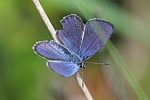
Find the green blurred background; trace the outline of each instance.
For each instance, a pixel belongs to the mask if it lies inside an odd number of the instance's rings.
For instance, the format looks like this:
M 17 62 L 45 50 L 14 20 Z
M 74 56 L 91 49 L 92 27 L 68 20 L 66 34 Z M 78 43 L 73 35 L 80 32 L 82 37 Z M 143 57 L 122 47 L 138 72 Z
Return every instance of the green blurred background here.
M 68 78 L 63 78 L 55 74 L 50 70 L 46 67 L 45 60 L 39 57 L 33 52 L 32 47 L 37 41 L 47 40 L 51 40 L 52 38 L 50 34 L 33 3 L 32 0 L 23 1 L 19 0 L 0 0 L 0 100 L 86 100 L 74 77 Z M 150 0 L 40 0 L 41 3 L 56 30 L 62 29 L 62 27 L 59 21 L 65 16 L 69 14 L 75 13 L 82 18 L 84 22 L 91 18 L 100 17 L 98 18 L 106 19 L 113 23 L 115 27 L 115 31 L 111 39 L 112 42 L 119 53 L 121 57 L 137 81 L 141 88 L 139 91 L 144 91 L 143 93 L 150 99 L 150 80 L 149 76 L 150 66 L 150 21 Z M 129 83 L 127 79 L 123 74 L 119 67 L 114 60 L 112 55 L 108 51 L 105 45 L 101 50 L 88 61 L 95 62 L 105 62 L 111 64 L 108 66 L 103 66 L 90 64 L 86 64 L 87 67 L 84 71 L 84 81 L 92 95 L 95 100 L 146 100 L 144 99 L 139 99 L 138 95 L 133 88 Z

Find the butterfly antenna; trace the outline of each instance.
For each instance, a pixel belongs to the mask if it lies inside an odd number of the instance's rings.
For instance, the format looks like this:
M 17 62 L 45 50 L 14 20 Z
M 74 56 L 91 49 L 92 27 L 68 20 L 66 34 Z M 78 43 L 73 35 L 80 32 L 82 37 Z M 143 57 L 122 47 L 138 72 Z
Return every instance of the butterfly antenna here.
M 108 63 L 103 63 L 91 62 L 84 62 L 86 63 L 95 64 L 106 65 L 111 65 Z

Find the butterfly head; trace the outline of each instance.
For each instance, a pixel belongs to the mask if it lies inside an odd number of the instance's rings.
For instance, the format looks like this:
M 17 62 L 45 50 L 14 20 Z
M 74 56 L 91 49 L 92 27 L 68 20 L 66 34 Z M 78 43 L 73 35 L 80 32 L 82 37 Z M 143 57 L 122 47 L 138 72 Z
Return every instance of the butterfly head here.
M 85 64 L 83 60 L 82 62 L 77 64 L 80 68 L 84 68 L 87 67 L 83 64 Z

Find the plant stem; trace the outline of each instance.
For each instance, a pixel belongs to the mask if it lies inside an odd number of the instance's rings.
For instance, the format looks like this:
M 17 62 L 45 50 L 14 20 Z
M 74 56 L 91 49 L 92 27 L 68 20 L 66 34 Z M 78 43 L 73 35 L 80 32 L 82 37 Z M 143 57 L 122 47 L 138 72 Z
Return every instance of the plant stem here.
M 59 42 L 56 36 L 56 32 L 53 26 L 47 16 L 39 1 L 40 0 L 33 0 L 33 2 L 35 5 L 43 20 L 46 25 L 52 36 L 55 41 Z
M 88 89 L 85 84 L 82 78 L 81 78 L 79 73 L 78 73 L 74 75 L 76 76 L 75 77 L 79 85 L 87 99 L 88 100 L 94 100 L 91 95 L 89 91 L 88 90 Z
M 135 78 L 132 73 L 128 68 L 128 66 L 124 63 L 123 59 L 122 59 L 117 51 L 113 45 L 109 40 L 108 43 L 106 46 L 108 47 L 108 51 L 110 52 L 111 56 L 116 63 L 123 74 L 126 78 L 133 89 L 139 98 L 139 100 L 148 100 L 148 97 L 147 97 L 142 89 Z
M 47 16 L 40 3 L 39 0 L 33 0 L 33 2 L 35 5 L 43 20 L 46 25 L 52 36 L 55 41 L 59 42 L 59 41 L 56 36 L 56 32 L 50 21 Z M 83 81 L 78 72 L 77 73 L 76 75 L 75 73 L 75 78 L 77 81 L 79 85 L 87 99 L 88 100 L 93 100 L 93 99 L 91 95 Z

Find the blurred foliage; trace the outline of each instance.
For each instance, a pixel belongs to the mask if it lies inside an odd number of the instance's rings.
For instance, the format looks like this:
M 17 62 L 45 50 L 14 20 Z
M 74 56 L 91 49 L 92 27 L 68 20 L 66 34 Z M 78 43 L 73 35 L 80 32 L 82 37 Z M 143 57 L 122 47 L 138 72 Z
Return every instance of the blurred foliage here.
M 33 52 L 32 47 L 37 41 L 48 40 L 52 39 L 50 34 L 40 16 L 32 1 L 30 0 L 25 1 L 15 0 L 9 1 L 5 0 L 1 0 L 0 3 L 0 47 L 0 100 L 68 100 L 84 100 L 84 96 L 81 91 L 73 77 L 65 79 L 58 76 L 48 69 L 45 64 L 45 60 L 39 57 Z M 149 64 L 150 54 L 149 52 L 150 48 L 149 44 L 150 44 L 149 34 L 150 30 L 149 25 L 150 27 L 150 9 L 149 5 L 150 1 L 146 0 L 133 0 L 129 1 L 123 0 L 40 0 L 41 3 L 56 30 L 61 29 L 62 27 L 59 21 L 62 17 L 72 13 L 76 14 L 82 18 L 84 22 L 91 18 L 98 17 L 109 20 L 115 27 L 115 31 L 111 39 L 117 50 L 129 69 L 135 77 L 137 81 L 140 85 L 145 94 L 150 98 L 150 89 L 149 85 L 150 81 L 149 75 L 150 67 L 149 69 L 150 63 Z M 109 66 L 99 67 L 96 65 L 86 64 L 87 67 L 84 72 L 84 80 L 91 93 L 95 100 L 100 100 L 98 99 L 107 100 L 140 100 L 137 95 L 133 90 L 126 79 L 113 60 L 108 53 L 104 46 L 98 54 L 91 58 L 89 61 L 99 62 L 109 62 L 112 64 Z

